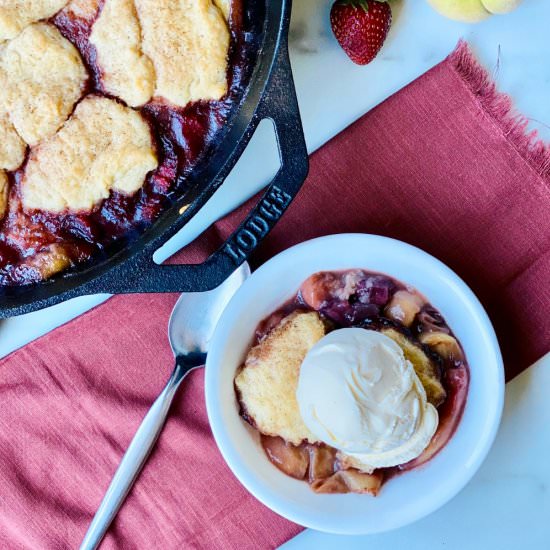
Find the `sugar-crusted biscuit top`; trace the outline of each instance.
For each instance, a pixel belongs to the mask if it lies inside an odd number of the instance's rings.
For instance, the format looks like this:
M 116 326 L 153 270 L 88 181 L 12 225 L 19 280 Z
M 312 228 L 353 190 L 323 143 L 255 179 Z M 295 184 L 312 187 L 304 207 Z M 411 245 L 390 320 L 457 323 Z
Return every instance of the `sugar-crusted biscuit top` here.
M 11 170 L 17 169 L 22 163 L 24 159 L 26 149 L 26 145 L 17 133 L 7 114 L 0 112 L 0 169 Z
M 27 143 L 32 146 L 53 135 L 61 126 L 72 112 L 74 105 L 82 95 L 88 76 L 79 54 L 75 47 L 59 33 L 56 27 L 45 23 L 38 23 L 28 27 L 4 47 L 0 55 L 0 75 L 4 81 L 0 92 L 0 105 L 7 112 L 19 136 Z
M 6 173 L 0 169 L 0 220 L 4 217 L 8 207 L 8 179 Z
M 246 413 L 255 423 L 258 430 L 266 435 L 279 436 L 296 445 L 307 439 L 311 443 L 319 441 L 305 425 L 300 414 L 296 395 L 296 391 L 301 364 L 310 348 L 325 335 L 325 327 L 317 312 L 295 312 L 285 318 L 257 345 L 250 350 L 243 367 L 235 379 L 235 383 L 241 401 Z
M 0 42 L 14 38 L 26 27 L 30 24 L 53 16 L 67 4 L 69 0 L 0 0 Z
M 98 18 L 94 24 L 90 38 L 90 42 L 95 46 L 97 53 L 97 60 L 102 72 L 102 83 L 107 92 L 122 99 L 129 105 L 135 107 L 140 106 L 148 102 L 153 95 L 155 86 L 155 73 L 152 62 L 141 50 L 141 30 L 133 0 L 106 0 Z
M 226 77 L 227 59 L 230 38 L 227 24 L 219 7 L 211 0 L 134 0 L 142 30 L 142 50 L 152 61 L 156 74 L 156 83 L 155 96 L 161 97 L 178 106 L 185 106 L 190 102 L 200 100 L 219 99 L 227 92 L 227 81 Z
M 148 172 L 156 168 L 158 163 L 149 127 L 139 113 L 112 100 L 96 96 L 88 96 L 77 107 L 71 117 L 57 134 L 34 149 L 31 153 L 21 185 L 23 207 L 27 209 L 38 209 L 54 212 L 61 212 L 65 210 L 89 211 L 103 199 L 107 198 L 112 190 L 127 194 L 133 194 L 141 187 Z

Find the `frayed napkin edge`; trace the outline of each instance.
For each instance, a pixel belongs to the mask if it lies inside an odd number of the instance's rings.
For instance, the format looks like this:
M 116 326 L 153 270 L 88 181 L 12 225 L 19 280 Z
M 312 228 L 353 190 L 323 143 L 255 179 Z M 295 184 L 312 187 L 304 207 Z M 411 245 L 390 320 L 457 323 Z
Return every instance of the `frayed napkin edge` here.
M 550 187 L 550 145 L 539 138 L 537 130 L 528 130 L 529 119 L 516 111 L 509 96 L 497 90 L 497 86 L 484 67 L 482 67 L 475 57 L 466 41 L 461 39 L 452 53 L 448 56 L 447 61 L 451 64 L 487 113 L 497 125 L 510 143 L 521 156 Z

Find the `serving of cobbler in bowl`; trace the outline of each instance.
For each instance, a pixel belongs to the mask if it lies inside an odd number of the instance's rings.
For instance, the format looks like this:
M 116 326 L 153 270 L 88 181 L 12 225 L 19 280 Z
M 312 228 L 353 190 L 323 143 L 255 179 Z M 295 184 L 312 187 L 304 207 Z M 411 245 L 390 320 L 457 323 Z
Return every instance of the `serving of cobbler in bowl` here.
M 459 491 L 479 467 L 495 436 L 503 404 L 503 371 L 499 348 L 490 322 L 475 296 L 450 269 L 420 250 L 400 242 L 372 235 L 334 235 L 300 244 L 280 254 L 256 271 L 231 301 L 216 330 L 206 368 L 206 400 L 213 433 L 227 463 L 246 488 L 273 510 L 302 525 L 335 533 L 374 533 L 405 525 L 437 509 Z
M 111 250 L 133 240 L 189 188 L 186 176 L 209 157 L 214 141 L 241 96 L 255 62 L 251 42 L 254 21 L 241 0 L 0 0 L 0 286 L 9 287 L 34 284 L 95 259 L 108 256 Z

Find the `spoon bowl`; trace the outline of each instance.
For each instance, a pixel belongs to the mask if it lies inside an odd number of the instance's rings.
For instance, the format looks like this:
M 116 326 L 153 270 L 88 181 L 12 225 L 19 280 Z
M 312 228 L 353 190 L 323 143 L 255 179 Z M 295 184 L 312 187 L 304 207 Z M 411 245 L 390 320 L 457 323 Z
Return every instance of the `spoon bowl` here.
M 171 347 L 176 357 L 195 353 L 206 354 L 211 339 L 220 316 L 231 298 L 237 290 L 250 275 L 250 266 L 245 262 L 220 286 L 210 291 L 204 292 L 186 293 L 181 295 L 173 308 L 168 325 L 168 335 Z

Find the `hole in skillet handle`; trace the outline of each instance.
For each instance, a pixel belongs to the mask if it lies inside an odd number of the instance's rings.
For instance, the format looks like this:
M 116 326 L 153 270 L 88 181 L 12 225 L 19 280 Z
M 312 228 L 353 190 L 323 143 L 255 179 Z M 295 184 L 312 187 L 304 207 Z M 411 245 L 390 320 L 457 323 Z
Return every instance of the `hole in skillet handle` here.
M 287 48 L 280 46 L 269 81 L 257 112 L 258 120 L 271 119 L 274 124 L 281 163 L 280 168 L 257 205 L 251 211 L 246 218 L 222 246 L 202 264 L 184 265 L 158 265 L 151 261 L 147 269 L 143 270 L 136 288 L 120 289 L 121 292 L 195 292 L 209 290 L 218 286 L 238 267 L 246 261 L 279 220 L 300 189 L 307 175 L 309 166 L 307 152 L 291 70 Z

